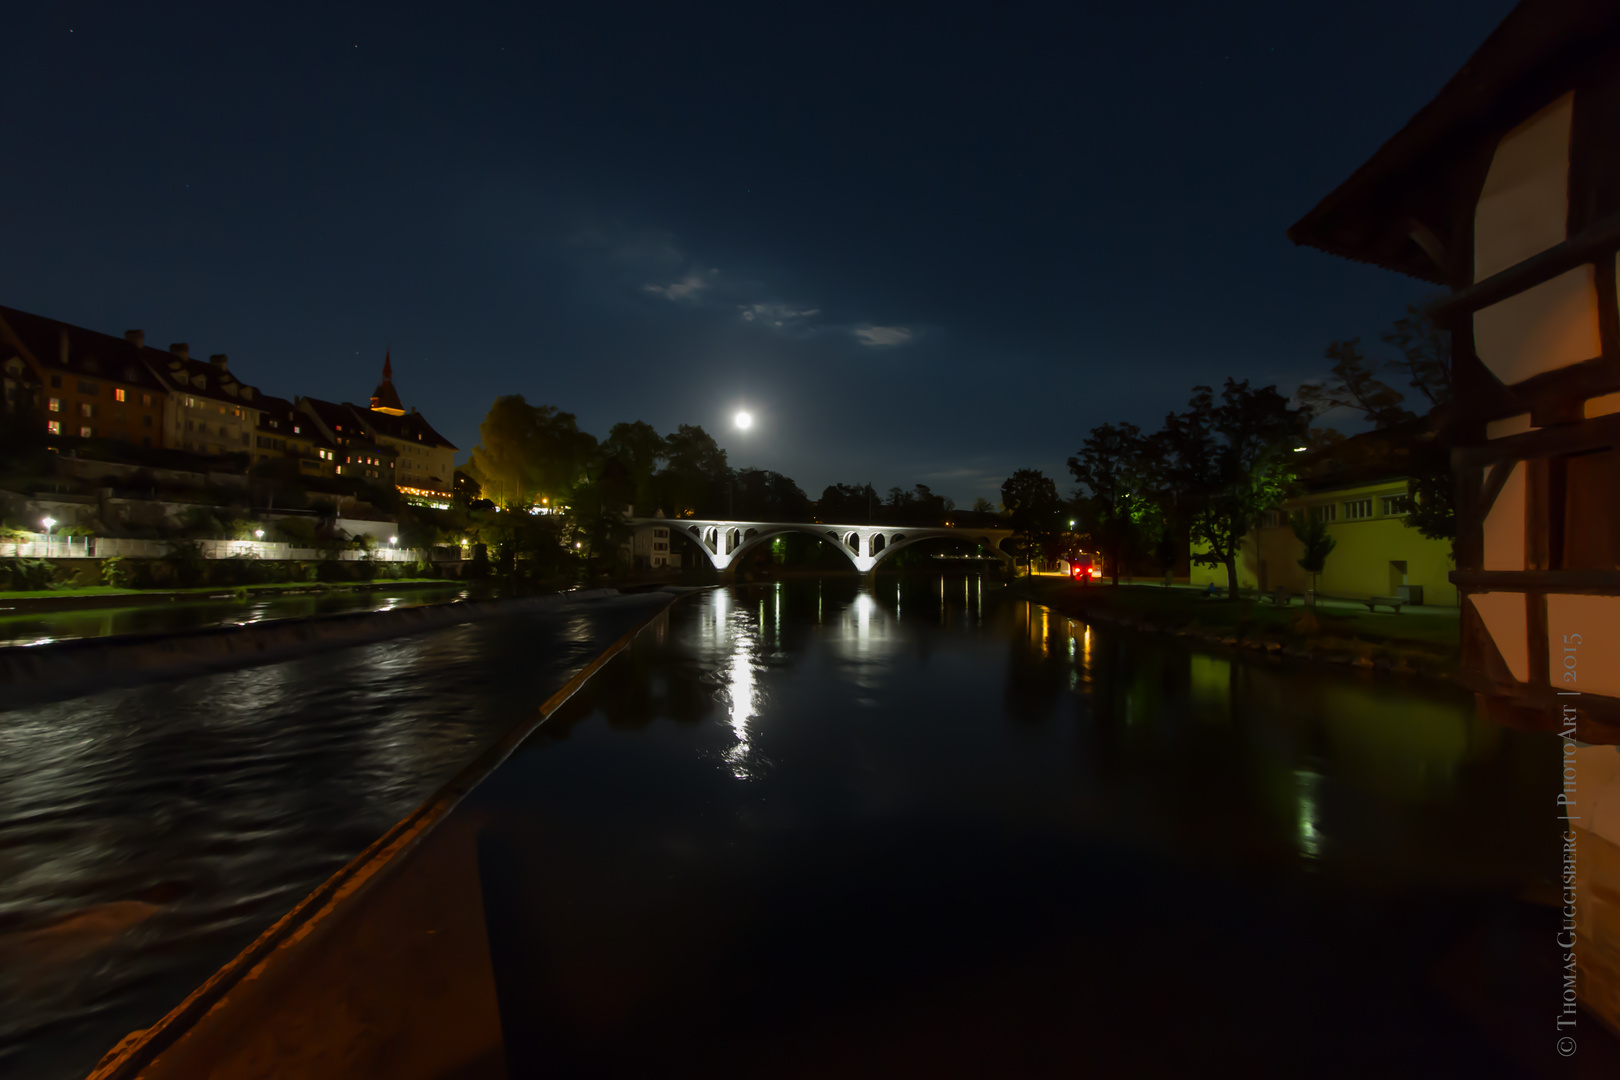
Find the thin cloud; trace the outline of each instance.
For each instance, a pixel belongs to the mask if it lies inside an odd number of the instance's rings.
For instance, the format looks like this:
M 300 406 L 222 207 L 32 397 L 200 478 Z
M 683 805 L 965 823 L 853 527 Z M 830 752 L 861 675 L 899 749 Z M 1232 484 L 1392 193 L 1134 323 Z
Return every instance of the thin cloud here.
M 854 332 L 858 340 L 865 346 L 898 346 L 909 342 L 913 335 L 909 328 L 896 326 L 870 326 L 856 328 Z
M 741 317 L 745 321 L 776 328 L 785 328 L 819 314 L 820 308 L 796 310 L 788 305 L 777 303 L 755 303 L 738 305 Z
M 694 301 L 700 298 L 700 294 L 712 288 L 719 273 L 717 269 L 711 269 L 705 274 L 693 269 L 678 281 L 667 285 L 647 284 L 643 286 L 644 291 L 661 296 L 672 301 Z

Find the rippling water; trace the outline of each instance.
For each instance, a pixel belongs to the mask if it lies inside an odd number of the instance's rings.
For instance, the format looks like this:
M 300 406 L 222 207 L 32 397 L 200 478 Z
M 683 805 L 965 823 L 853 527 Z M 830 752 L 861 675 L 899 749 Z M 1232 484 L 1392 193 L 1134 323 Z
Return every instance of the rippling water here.
M 453 584 L 441 586 L 401 587 L 293 595 L 263 594 L 239 600 L 228 590 L 207 598 L 119 605 L 119 597 L 107 597 L 107 606 L 91 609 L 15 614 L 0 606 L 0 646 L 40 644 L 65 639 L 143 633 L 168 633 L 270 620 L 368 610 L 384 610 L 427 603 L 441 603 L 470 594 L 467 586 Z
M 8 1078 L 81 1076 L 122 1034 L 153 1022 L 319 882 L 365 847 L 665 597 L 631 597 L 576 603 L 546 614 L 502 618 L 260 667 L 109 692 L 38 707 L 0 711 L 0 1074 Z

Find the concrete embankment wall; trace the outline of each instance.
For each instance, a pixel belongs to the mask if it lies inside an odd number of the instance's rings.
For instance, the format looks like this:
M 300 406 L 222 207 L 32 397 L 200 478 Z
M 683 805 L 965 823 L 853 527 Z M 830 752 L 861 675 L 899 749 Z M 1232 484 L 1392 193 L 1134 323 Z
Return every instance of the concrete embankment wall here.
M 145 634 L 71 640 L 40 645 L 0 648 L 0 702 L 11 704 L 80 694 L 116 685 L 283 660 L 312 651 L 387 639 L 472 621 L 492 616 L 544 610 L 567 602 L 617 595 L 617 589 L 598 589 L 524 598 L 453 602 L 373 612 L 357 612 L 279 620 L 169 634 Z

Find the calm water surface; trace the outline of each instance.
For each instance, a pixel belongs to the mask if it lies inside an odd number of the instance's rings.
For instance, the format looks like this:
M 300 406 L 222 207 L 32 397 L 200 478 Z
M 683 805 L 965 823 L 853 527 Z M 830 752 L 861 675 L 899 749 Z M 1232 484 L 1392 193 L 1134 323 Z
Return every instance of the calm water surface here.
M 1195 651 L 1175 639 L 1129 636 L 1054 615 L 971 578 L 897 581 L 881 577 L 720 589 L 682 600 L 458 809 L 495 821 L 481 850 L 527 917 L 489 926 L 503 996 L 540 1003 L 541 1037 L 508 1046 L 523 1062 L 564 1075 L 1534 1075 L 1551 1053 L 1521 1029 L 1555 1007 L 1556 987 L 1536 944 L 1556 921 L 1520 894 L 1550 880 L 1558 858 L 1556 741 L 1481 724 L 1466 695 Z M 561 613 L 482 623 L 293 662 L 115 692 L 0 716 L 0 1075 L 77 1076 L 126 1031 L 148 1024 L 661 599 L 631 597 Z
M 814 1076 L 1557 1076 L 1554 915 L 1518 895 L 1550 879 L 1559 854 L 1556 741 L 1481 724 L 1468 696 L 1192 651 L 1173 639 L 1125 636 L 1007 599 L 969 579 L 898 583 L 881 577 L 868 593 L 846 584 L 745 587 L 686 600 L 521 749 L 458 812 L 495 822 L 480 841 L 485 909 L 510 1056 L 526 1074 L 614 1076 L 681 1075 Z

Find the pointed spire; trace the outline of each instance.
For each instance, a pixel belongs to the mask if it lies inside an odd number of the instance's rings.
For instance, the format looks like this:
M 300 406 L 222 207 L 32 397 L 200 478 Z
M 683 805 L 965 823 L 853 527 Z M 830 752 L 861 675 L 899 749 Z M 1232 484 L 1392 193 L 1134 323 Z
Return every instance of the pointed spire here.
M 392 383 L 391 349 L 385 349 L 385 358 L 381 381 L 371 397 L 371 410 L 388 413 L 394 415 L 404 415 L 405 410 Z

